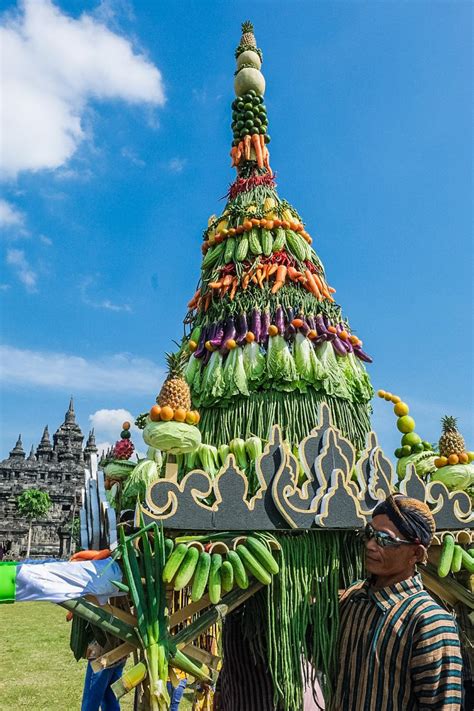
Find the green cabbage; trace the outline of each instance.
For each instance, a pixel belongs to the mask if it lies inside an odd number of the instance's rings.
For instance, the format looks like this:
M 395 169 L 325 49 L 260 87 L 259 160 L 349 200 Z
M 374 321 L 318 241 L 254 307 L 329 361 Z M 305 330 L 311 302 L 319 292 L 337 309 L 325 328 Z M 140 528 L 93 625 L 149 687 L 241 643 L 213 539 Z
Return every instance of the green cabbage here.
M 174 454 L 188 453 L 193 451 L 201 444 L 201 433 L 197 427 L 183 423 L 173 421 L 167 422 L 150 422 L 143 431 L 143 438 L 146 444 L 157 449 Z
M 262 352 L 258 343 L 254 341 L 245 345 L 243 352 L 244 368 L 249 382 L 259 382 L 262 378 L 265 372 L 265 357 Z
M 223 358 L 220 352 L 216 350 L 212 354 L 210 359 L 204 371 L 201 381 L 201 398 L 203 402 L 207 401 L 212 402 L 222 397 L 225 390 L 225 385 L 223 369 Z
M 471 463 L 467 464 L 447 465 L 438 469 L 435 474 L 432 474 L 431 481 L 439 481 L 445 484 L 449 491 L 464 491 L 474 485 L 474 464 Z
M 299 331 L 295 337 L 293 351 L 296 368 L 300 378 L 309 383 L 313 383 L 314 377 L 313 359 L 315 356 L 313 348 L 309 339 L 301 333 Z
M 122 479 L 127 477 L 131 473 L 137 463 L 126 460 L 114 460 L 116 461 L 111 461 L 104 466 L 104 470 L 107 476 L 114 479 Z
M 406 475 L 406 469 L 409 464 L 414 464 L 417 475 L 423 478 L 431 474 L 437 470 L 434 464 L 434 461 L 437 455 L 433 452 L 429 451 L 422 451 L 424 452 L 412 454 L 406 457 L 400 458 L 397 463 L 397 473 L 399 481 L 403 480 Z
M 267 373 L 269 378 L 279 382 L 284 381 L 288 381 L 293 384 L 297 377 L 295 362 L 286 342 L 282 335 L 277 335 L 269 338 L 267 356 Z

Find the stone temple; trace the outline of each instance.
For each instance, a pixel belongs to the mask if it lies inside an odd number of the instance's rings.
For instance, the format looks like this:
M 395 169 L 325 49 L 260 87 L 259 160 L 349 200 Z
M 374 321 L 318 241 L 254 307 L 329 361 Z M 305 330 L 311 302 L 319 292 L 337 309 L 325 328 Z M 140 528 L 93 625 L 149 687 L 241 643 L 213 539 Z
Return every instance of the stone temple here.
M 47 425 L 45 428 L 39 445 L 26 456 L 20 435 L 8 458 L 0 462 L 0 551 L 15 557 L 24 555 L 26 551 L 28 530 L 28 522 L 20 517 L 16 509 L 16 498 L 26 489 L 37 488 L 48 492 L 52 502 L 52 506 L 45 518 L 33 523 L 31 556 L 68 556 L 71 550 L 73 521 L 79 511 L 81 490 L 84 484 L 84 470 L 88 465 L 91 453 L 97 453 L 93 429 L 89 434 L 85 447 L 83 447 L 84 435 L 76 421 L 72 397 L 64 421 L 55 432 L 51 441 Z

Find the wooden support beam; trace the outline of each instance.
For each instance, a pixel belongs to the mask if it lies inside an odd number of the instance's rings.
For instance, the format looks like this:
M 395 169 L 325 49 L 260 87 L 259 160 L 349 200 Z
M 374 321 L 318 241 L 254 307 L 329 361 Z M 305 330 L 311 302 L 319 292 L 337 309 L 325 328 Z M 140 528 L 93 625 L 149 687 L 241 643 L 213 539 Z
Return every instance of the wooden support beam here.
M 98 672 L 110 667 L 126 657 L 137 649 L 137 646 L 131 643 L 125 642 L 99 657 L 91 662 L 91 665 L 94 672 Z
M 206 594 L 198 601 L 192 603 L 178 610 L 169 617 L 169 625 L 171 629 L 196 614 L 205 608 L 211 605 L 208 594 Z
M 138 626 L 137 625 L 137 618 L 129 612 L 110 604 L 106 604 L 101 606 L 106 612 L 108 612 L 124 622 L 134 627 Z
M 218 665 L 221 660 L 219 656 L 214 655 L 194 645 L 187 645 L 182 648 L 183 653 L 189 657 L 197 661 L 202 663 L 216 671 L 218 670 Z

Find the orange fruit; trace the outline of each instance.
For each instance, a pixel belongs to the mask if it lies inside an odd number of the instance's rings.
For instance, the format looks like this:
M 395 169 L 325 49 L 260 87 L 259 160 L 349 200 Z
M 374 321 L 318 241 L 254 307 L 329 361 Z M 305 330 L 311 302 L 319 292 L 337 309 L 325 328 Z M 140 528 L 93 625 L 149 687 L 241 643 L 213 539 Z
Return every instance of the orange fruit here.
M 124 430 L 129 430 L 131 426 L 131 425 L 129 421 L 125 421 L 124 423 L 123 421 L 122 428 Z
M 196 421 L 196 414 L 194 411 L 190 411 L 186 413 L 186 417 L 185 419 L 186 423 L 190 425 L 194 425 Z
M 169 406 L 167 405 L 163 407 L 162 406 L 160 416 L 163 421 L 169 421 L 173 419 L 174 413 L 173 409 Z
M 377 391 L 377 395 L 381 398 L 384 398 L 385 396 L 385 391 L 381 389 Z
M 437 468 L 441 468 L 447 464 L 447 458 L 445 457 L 437 457 L 434 461 L 434 463 Z
M 464 464 L 469 462 L 469 458 L 467 453 L 465 452 L 464 452 L 459 455 L 459 462 Z
M 457 454 L 450 454 L 448 458 L 448 462 L 450 465 L 454 465 L 459 463 L 459 458 Z
M 178 422 L 184 422 L 186 418 L 186 410 L 183 408 L 177 408 L 174 412 L 174 420 Z
M 155 422 L 160 420 L 161 418 L 161 412 L 162 408 L 158 405 L 154 405 L 150 410 L 150 419 Z
M 393 408 L 394 412 L 397 417 L 401 417 L 409 414 L 409 408 L 407 404 L 403 402 L 397 402 Z
M 197 349 L 198 345 L 194 340 L 190 340 L 188 346 L 190 351 L 193 352 Z
M 409 416 L 405 415 L 406 416 L 399 417 L 397 421 L 397 427 L 400 432 L 404 433 L 414 432 L 415 428 L 415 423 L 414 419 Z
M 401 398 L 399 396 L 393 395 L 392 394 L 391 402 L 394 404 L 400 403 L 401 402 Z
M 199 423 L 200 419 L 200 415 L 198 411 L 196 409 L 194 412 L 193 410 L 195 417 L 195 424 Z
M 390 392 L 385 392 L 384 399 L 387 401 L 391 401 L 392 395 Z

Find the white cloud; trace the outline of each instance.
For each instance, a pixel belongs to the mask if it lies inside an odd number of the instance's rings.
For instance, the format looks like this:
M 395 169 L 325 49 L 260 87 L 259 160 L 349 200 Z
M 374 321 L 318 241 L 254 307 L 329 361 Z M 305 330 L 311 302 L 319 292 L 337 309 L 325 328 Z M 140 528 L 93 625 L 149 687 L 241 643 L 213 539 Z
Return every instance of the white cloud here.
M 40 242 L 45 245 L 47 246 L 51 246 L 53 243 L 52 239 L 44 235 L 40 235 L 39 238 Z
M 129 354 L 116 354 L 95 359 L 87 359 L 76 355 L 47 351 L 36 351 L 17 348 L 3 344 L 0 348 L 0 378 L 5 386 L 42 387 L 60 391 L 80 391 L 106 392 L 116 394 L 145 394 L 153 399 L 159 389 L 164 377 L 164 370 L 151 361 L 135 357 Z
M 12 266 L 15 271 L 16 275 L 20 281 L 25 287 L 28 292 L 33 293 L 37 291 L 36 285 L 37 283 L 37 275 L 26 258 L 24 250 L 18 249 L 8 249 L 7 254 L 6 261 L 8 265 Z
M 0 199 L 0 227 L 5 228 L 15 228 L 22 227 L 24 223 L 24 214 L 15 207 L 15 206 L 3 199 Z
M 114 312 L 126 312 L 131 313 L 132 309 L 130 305 L 126 303 L 116 304 L 109 299 L 93 298 L 88 294 L 89 287 L 95 285 L 96 281 L 96 277 L 87 277 L 80 283 L 79 288 L 81 295 L 82 302 L 88 306 L 95 308 L 108 310 Z
M 169 171 L 173 173 L 178 174 L 182 172 L 188 160 L 178 157 L 174 157 L 169 161 L 168 166 Z
M 64 164 L 74 153 L 86 134 L 83 121 L 88 102 L 93 99 L 119 99 L 134 104 L 163 105 L 165 98 L 161 73 L 144 55 L 135 52 L 129 40 L 112 31 L 98 19 L 86 14 L 76 19 L 65 14 L 48 0 L 24 0 L 19 11 L 8 12 L 3 15 L 0 38 L 3 48 L 3 88 L 0 137 L 4 176 L 10 178 L 25 170 L 54 169 Z
M 132 149 L 127 147 L 123 147 L 121 151 L 121 156 L 129 160 L 132 164 L 137 166 L 142 167 L 146 165 L 145 161 L 138 156 L 136 152 Z

